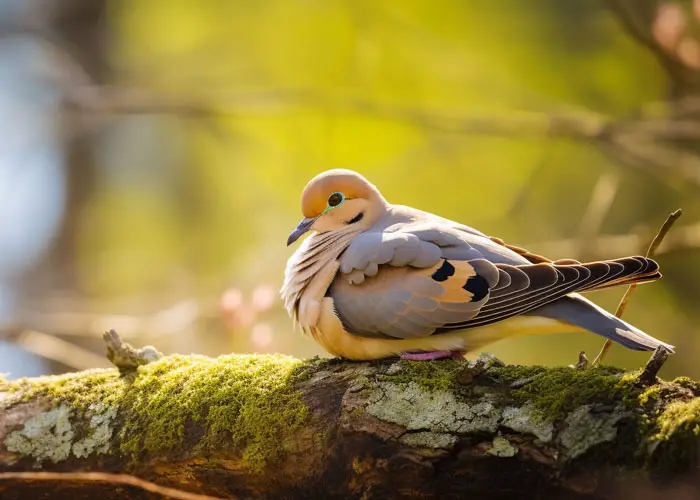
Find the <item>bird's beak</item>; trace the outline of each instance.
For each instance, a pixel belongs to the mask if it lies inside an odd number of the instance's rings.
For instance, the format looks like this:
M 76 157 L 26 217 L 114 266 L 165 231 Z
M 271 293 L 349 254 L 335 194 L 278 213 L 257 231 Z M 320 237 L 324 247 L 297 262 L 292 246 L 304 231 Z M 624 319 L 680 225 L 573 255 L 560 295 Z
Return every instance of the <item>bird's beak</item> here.
M 316 221 L 317 217 L 312 218 L 303 218 L 294 231 L 291 232 L 288 238 L 287 243 L 287 247 L 293 243 L 298 240 L 301 236 L 310 230 L 315 221 Z

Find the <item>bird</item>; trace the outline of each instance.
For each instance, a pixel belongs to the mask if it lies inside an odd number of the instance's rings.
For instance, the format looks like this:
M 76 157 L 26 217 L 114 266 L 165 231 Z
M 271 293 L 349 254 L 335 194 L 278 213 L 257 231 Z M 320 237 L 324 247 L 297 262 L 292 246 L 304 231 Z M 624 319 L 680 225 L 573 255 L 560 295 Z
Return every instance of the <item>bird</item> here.
M 308 235 L 287 261 L 280 295 L 294 325 L 332 355 L 351 360 L 368 360 L 395 357 L 416 361 L 465 359 L 465 355 L 502 339 L 523 335 L 589 331 L 636 351 L 651 351 L 662 345 L 672 353 L 675 347 L 647 334 L 587 299 L 581 294 L 616 286 L 652 282 L 662 277 L 657 263 L 648 257 L 634 256 L 583 263 L 573 259 L 549 259 L 460 223 L 419 209 L 388 202 L 376 186 L 355 170 L 331 169 L 314 176 L 300 195 L 303 218 L 287 238 L 287 246 Z

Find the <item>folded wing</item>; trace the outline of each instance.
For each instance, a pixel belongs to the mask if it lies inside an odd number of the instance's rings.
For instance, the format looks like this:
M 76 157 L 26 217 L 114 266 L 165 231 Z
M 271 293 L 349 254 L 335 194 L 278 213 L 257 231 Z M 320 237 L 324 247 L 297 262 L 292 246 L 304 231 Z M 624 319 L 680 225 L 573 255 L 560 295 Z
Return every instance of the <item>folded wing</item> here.
M 353 284 L 339 275 L 327 292 L 334 300 L 336 311 L 348 332 L 363 336 L 393 338 L 414 338 L 485 325 L 531 311 L 574 292 L 585 292 L 620 284 L 649 281 L 660 277 L 657 264 L 652 260 L 642 257 L 630 257 L 602 262 L 557 264 L 550 262 L 517 265 L 498 263 L 482 258 L 463 260 L 440 259 L 430 267 L 379 265 L 376 272 L 360 284 Z

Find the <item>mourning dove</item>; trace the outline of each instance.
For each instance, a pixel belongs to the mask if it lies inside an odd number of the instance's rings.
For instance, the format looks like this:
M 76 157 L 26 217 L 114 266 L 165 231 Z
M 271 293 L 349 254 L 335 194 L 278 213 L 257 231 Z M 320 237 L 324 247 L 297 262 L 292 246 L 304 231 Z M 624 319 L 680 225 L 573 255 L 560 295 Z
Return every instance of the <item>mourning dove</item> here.
M 308 231 L 313 231 L 288 260 L 281 295 L 294 322 L 332 355 L 359 361 L 396 356 L 420 361 L 451 357 L 457 359 L 492 342 L 518 335 L 588 330 L 634 350 L 653 350 L 661 344 L 673 352 L 674 348 L 614 316 L 577 293 L 660 279 L 658 263 L 644 257 L 629 257 L 586 263 L 569 259 L 553 261 L 488 236 L 468 226 L 413 208 L 389 203 L 374 185 L 353 170 L 335 169 L 316 175 L 302 192 L 303 219 L 287 240 L 288 247 Z

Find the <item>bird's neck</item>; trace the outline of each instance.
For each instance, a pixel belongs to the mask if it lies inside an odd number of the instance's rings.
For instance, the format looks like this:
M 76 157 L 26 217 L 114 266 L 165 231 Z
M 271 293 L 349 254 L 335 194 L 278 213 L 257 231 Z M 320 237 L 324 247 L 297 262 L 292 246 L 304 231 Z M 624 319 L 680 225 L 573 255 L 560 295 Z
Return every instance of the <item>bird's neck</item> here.
M 308 308 L 305 303 L 320 302 L 332 280 L 333 276 L 326 276 L 327 273 L 319 273 L 323 269 L 330 269 L 329 264 L 334 263 L 359 231 L 350 229 L 340 231 L 332 231 L 314 234 L 308 237 L 288 260 L 286 269 L 284 282 L 280 292 L 288 313 L 304 328 L 315 326 L 313 322 L 313 314 L 310 318 L 302 318 L 300 313 Z

